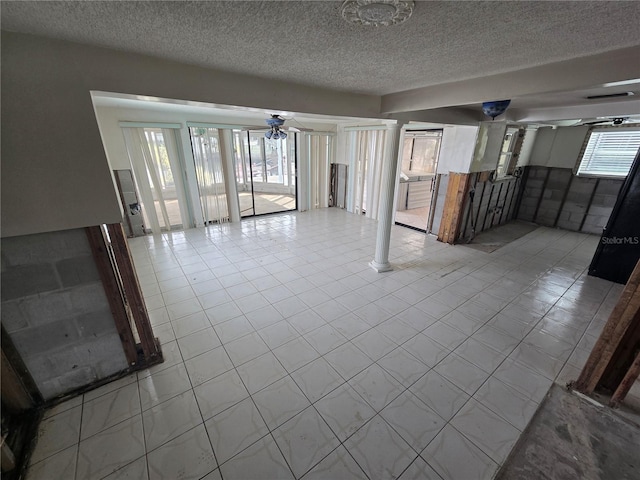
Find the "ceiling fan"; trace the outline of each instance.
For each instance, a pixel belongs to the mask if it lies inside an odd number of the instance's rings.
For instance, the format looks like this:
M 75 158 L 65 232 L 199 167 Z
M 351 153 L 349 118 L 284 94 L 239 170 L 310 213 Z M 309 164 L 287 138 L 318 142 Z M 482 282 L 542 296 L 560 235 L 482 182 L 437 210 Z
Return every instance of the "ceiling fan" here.
M 284 126 L 285 121 L 290 119 L 283 118 L 277 114 L 272 114 L 271 117 L 265 120 L 267 127 L 261 126 L 250 126 L 245 128 L 248 130 L 262 130 L 268 127 L 268 129 L 265 133 L 265 138 L 274 140 L 287 138 L 287 132 L 310 132 L 314 130 L 312 129 L 301 127 Z

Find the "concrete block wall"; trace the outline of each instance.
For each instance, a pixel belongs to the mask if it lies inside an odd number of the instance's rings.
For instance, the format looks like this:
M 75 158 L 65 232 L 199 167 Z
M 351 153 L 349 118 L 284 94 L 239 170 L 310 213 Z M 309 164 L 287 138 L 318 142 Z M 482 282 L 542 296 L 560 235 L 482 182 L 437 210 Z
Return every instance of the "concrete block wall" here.
M 588 233 L 601 234 L 610 216 L 623 183 L 625 179 L 611 179 L 574 176 L 571 168 L 559 168 L 539 166 L 526 167 L 525 180 L 522 197 L 519 207 L 517 218 L 547 226 Z
M 84 386 L 123 370 L 128 366 L 103 287 L 83 228 L 63 231 L 6 238 L 2 239 L 1 266 L 2 279 L 1 292 L 1 322 L 17 349 L 45 400 Z

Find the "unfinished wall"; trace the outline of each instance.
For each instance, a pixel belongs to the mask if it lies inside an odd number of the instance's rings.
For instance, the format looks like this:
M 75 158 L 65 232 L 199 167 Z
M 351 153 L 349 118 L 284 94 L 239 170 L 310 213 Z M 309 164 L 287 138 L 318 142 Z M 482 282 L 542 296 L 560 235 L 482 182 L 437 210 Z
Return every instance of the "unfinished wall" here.
M 485 179 L 487 172 L 473 174 L 470 185 L 475 191 L 472 204 L 468 195 L 465 206 L 465 212 L 461 229 L 461 238 L 468 238 L 474 230 L 476 235 L 493 227 L 507 223 L 514 218 L 521 181 L 520 177 L 508 177 L 495 181 Z
M 65 231 L 38 234 L 2 239 L 2 253 L 1 320 L 45 400 L 86 385 L 128 368 L 121 343 L 84 229 L 74 229 Z
M 525 167 L 523 192 L 517 218 L 547 226 L 564 228 L 564 229 L 589 233 L 601 234 L 611 213 L 624 179 L 613 179 L 580 177 L 573 175 L 572 169 L 537 166 Z

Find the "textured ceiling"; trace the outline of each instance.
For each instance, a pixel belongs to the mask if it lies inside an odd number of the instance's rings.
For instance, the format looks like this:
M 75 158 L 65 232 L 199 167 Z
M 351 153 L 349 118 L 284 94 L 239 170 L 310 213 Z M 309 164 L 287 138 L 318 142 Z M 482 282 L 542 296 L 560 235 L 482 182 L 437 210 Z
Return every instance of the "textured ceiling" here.
M 139 53 L 234 72 L 340 90 L 380 95 L 520 69 L 640 44 L 640 1 L 576 2 L 457 2 L 417 1 L 413 16 L 403 24 L 385 28 L 373 28 L 347 24 L 340 16 L 341 1 L 269 1 L 183 1 L 177 2 L 109 1 L 38 2 L 2 1 L 2 28 Z

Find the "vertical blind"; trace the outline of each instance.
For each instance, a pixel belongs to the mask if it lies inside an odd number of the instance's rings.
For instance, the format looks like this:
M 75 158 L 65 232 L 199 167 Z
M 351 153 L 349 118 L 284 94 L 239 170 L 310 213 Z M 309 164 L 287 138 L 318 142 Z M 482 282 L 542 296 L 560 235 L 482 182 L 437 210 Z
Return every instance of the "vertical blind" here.
M 227 203 L 227 194 L 225 184 L 225 175 L 221 153 L 218 128 L 190 127 L 189 130 L 191 141 L 202 212 L 205 223 L 222 223 L 229 220 L 229 211 Z
M 629 129 L 625 128 L 618 130 L 596 130 L 591 133 L 578 170 L 578 175 L 617 176 L 623 176 L 627 175 L 640 147 L 640 129 Z
M 348 150 L 350 154 L 350 170 L 353 174 L 350 179 L 350 193 L 347 205 L 347 210 L 353 213 L 365 215 L 370 218 L 377 219 L 381 189 L 382 171 L 385 150 L 386 130 L 358 130 L 351 131 L 348 141 Z

